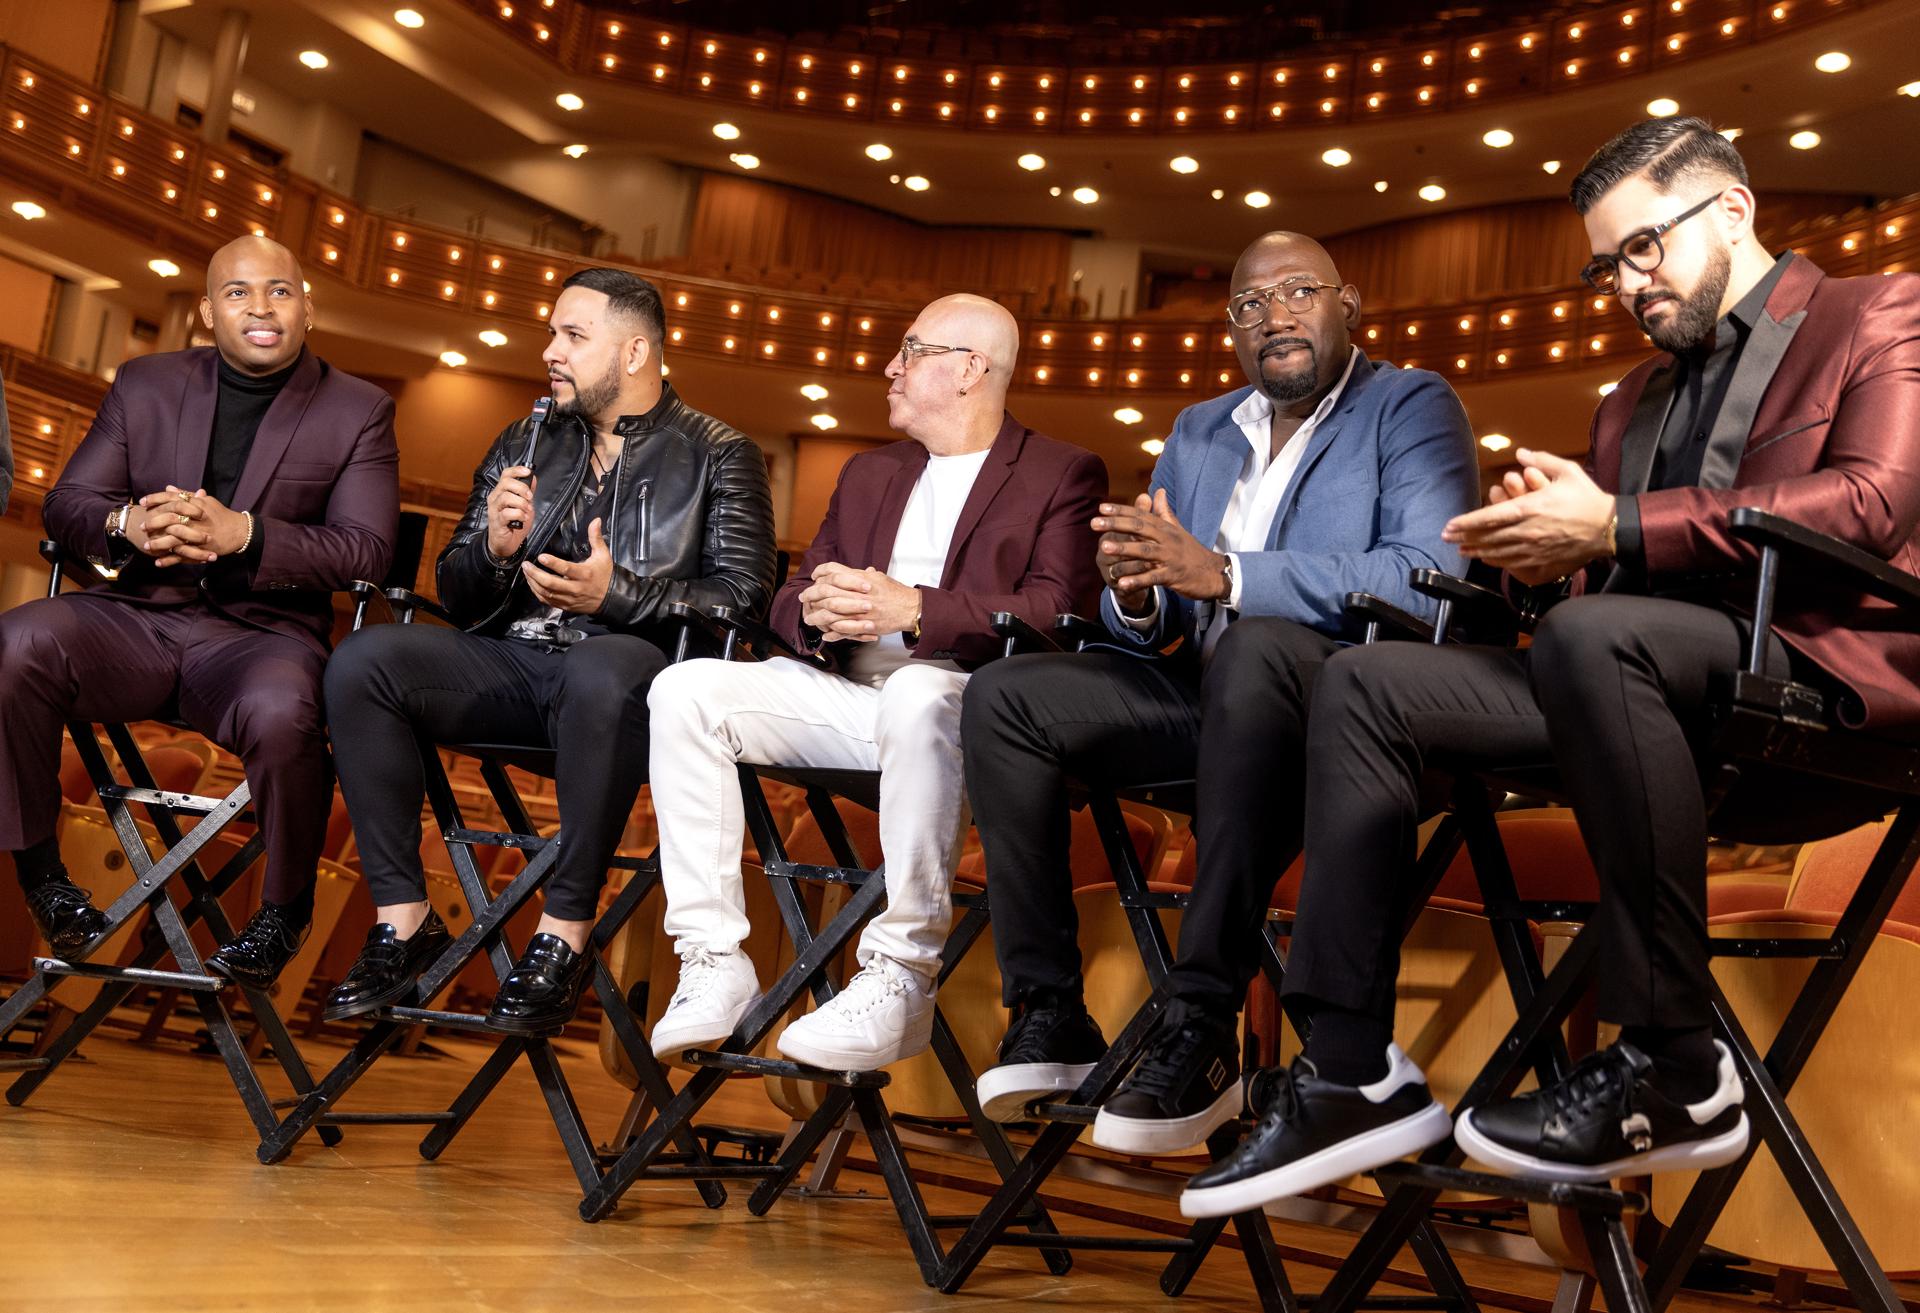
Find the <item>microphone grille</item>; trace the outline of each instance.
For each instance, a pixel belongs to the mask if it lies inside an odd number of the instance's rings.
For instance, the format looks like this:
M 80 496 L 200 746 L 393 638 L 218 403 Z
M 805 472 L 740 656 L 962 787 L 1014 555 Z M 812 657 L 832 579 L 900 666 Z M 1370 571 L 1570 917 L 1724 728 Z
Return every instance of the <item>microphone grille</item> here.
M 537 422 L 543 422 L 548 419 L 552 408 L 552 397 L 544 396 L 537 399 L 533 404 L 531 419 Z

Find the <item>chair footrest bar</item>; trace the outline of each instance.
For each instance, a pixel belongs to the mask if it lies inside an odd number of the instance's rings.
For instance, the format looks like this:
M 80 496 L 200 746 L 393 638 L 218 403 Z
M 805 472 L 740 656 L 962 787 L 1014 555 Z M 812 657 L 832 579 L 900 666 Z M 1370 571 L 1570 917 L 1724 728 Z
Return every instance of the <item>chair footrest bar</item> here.
M 936 1229 L 963 1229 L 971 1226 L 977 1219 L 976 1214 L 954 1214 L 952 1215 L 929 1215 L 927 1219 L 928 1225 Z M 1040 1220 L 1039 1213 L 1029 1210 L 1013 1215 L 1009 1220 L 1008 1226 L 1031 1226 Z
M 8 1072 L 38 1070 L 46 1068 L 50 1065 L 50 1060 L 43 1057 L 36 1058 L 0 1058 L 0 1072 Z
M 323 1125 L 427 1125 L 448 1123 L 455 1119 L 455 1114 L 450 1110 L 415 1112 L 326 1112 L 319 1115 L 317 1123 Z
M 785 1169 L 775 1164 L 760 1164 L 716 1162 L 707 1165 L 689 1164 L 652 1164 L 640 1172 L 639 1179 L 683 1179 L 706 1180 L 759 1179 L 781 1175 Z
M 1572 1209 L 1610 1218 L 1646 1212 L 1650 1204 L 1646 1195 L 1637 1191 L 1617 1191 L 1605 1186 L 1546 1180 L 1541 1178 L 1512 1177 L 1419 1163 L 1396 1163 L 1376 1169 L 1371 1175 L 1385 1185 L 1407 1184 L 1431 1188 L 1477 1193 Z
M 383 1009 L 373 1015 L 380 1018 L 406 1023 L 421 1023 L 445 1028 L 504 1037 L 505 1033 L 490 1027 L 484 1015 L 411 1007 L 397 1006 Z
M 195 813 L 210 813 L 222 806 L 226 799 L 187 794 L 144 787 L 115 785 L 96 789 L 103 802 L 117 801 L 167 807 L 175 811 Z
M 1197 1246 L 1190 1237 L 1171 1238 L 1089 1235 L 1074 1235 L 1008 1230 L 996 1238 L 994 1244 L 1054 1250 L 1088 1250 L 1121 1252 L 1184 1253 L 1193 1251 Z
M 1096 1119 L 1100 1108 L 1095 1105 L 1080 1105 L 1061 1102 L 1036 1102 L 1028 1106 L 1027 1113 L 1034 1120 L 1083 1125 L 1092 1125 Z
M 1442 1296 L 1428 1295 L 1410 1295 L 1406 1296 L 1368 1296 L 1353 1302 L 1352 1307 L 1359 1309 L 1418 1310 L 1450 1310 L 1464 1307 L 1463 1301 Z M 1302 1308 L 1312 1308 L 1318 1299 L 1318 1292 L 1299 1294 L 1297 1301 Z
M 690 1048 L 683 1053 L 684 1060 L 696 1065 L 757 1075 L 797 1079 L 851 1088 L 882 1088 L 890 1082 L 890 1075 L 883 1071 L 862 1072 L 834 1071 L 785 1060 L 759 1058 L 751 1055 Z
M 36 957 L 31 960 L 34 970 L 52 975 L 62 975 L 152 985 L 198 992 L 217 992 L 227 987 L 230 982 L 220 977 L 144 968 L 104 965 L 85 962 L 72 963 L 56 958 Z

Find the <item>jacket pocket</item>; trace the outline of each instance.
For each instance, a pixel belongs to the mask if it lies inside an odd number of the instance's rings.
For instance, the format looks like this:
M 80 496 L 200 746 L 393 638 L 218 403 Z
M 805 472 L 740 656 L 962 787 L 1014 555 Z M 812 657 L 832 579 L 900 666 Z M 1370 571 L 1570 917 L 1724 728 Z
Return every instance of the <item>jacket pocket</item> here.
M 275 467 L 272 479 L 277 480 L 320 482 L 330 482 L 338 477 L 339 468 L 331 463 L 284 461 Z
M 1744 456 L 1750 456 L 1763 449 L 1785 439 L 1807 431 L 1830 424 L 1831 416 L 1822 411 L 1805 413 L 1792 417 L 1776 428 L 1751 440 L 1745 449 Z

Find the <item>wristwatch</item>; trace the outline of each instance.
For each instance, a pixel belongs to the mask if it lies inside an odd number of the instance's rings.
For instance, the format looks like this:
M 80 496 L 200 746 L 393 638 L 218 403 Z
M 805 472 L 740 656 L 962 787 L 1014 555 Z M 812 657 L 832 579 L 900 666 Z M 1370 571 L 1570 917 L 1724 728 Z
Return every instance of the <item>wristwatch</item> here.
M 1234 559 L 1233 554 L 1223 554 L 1222 573 L 1226 582 L 1226 591 L 1220 601 L 1224 603 L 1230 601 L 1233 594 L 1235 578 Z
M 134 507 L 133 503 L 126 503 L 108 511 L 105 521 L 105 533 L 110 538 L 116 537 L 125 538 L 129 518 Z

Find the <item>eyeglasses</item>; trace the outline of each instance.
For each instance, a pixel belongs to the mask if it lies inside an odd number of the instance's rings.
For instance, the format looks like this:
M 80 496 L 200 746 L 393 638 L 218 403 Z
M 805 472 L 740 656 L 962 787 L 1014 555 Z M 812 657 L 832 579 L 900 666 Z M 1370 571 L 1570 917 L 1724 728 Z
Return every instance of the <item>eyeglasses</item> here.
M 955 352 L 974 353 L 970 347 L 939 345 L 922 342 L 910 335 L 903 339 L 898 354 L 904 367 L 910 367 L 918 358 Z
M 1619 266 L 1623 264 L 1642 274 L 1651 274 L 1660 267 L 1665 256 L 1661 236 L 1711 205 L 1722 194 L 1716 192 L 1666 222 L 1632 232 L 1620 245 L 1616 255 L 1595 256 L 1581 271 L 1581 278 L 1597 292 L 1608 296 L 1615 295 L 1619 288 Z
M 1261 326 L 1268 318 L 1274 300 L 1284 298 L 1290 313 L 1297 316 L 1311 312 L 1321 291 L 1340 291 L 1335 285 L 1295 283 L 1273 285 L 1236 294 L 1228 301 L 1227 314 L 1230 322 L 1241 329 L 1251 329 Z

